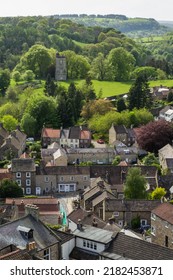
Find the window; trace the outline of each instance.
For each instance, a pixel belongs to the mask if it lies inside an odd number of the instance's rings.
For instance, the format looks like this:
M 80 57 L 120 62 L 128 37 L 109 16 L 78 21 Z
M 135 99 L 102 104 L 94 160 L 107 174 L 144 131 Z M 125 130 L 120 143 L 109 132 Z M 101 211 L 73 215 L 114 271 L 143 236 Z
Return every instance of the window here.
M 156 219 L 156 215 L 153 213 L 151 213 L 151 219 L 154 220 Z
M 50 260 L 50 248 L 46 249 L 44 251 L 44 259 L 49 260 Z
M 113 212 L 113 214 L 116 218 L 117 217 L 119 216 L 119 212 Z
M 74 184 L 70 184 L 69 192 L 70 190 L 70 192 L 75 191 L 75 185 Z
M 28 179 L 26 181 L 26 186 L 31 186 L 31 181 L 32 180 Z
M 59 185 L 59 190 L 60 192 L 63 191 L 61 192 L 65 191 L 65 185 Z
M 165 236 L 165 247 L 168 247 L 169 243 L 168 242 L 168 236 Z
M 21 172 L 17 172 L 16 174 L 16 178 L 21 178 Z
M 30 172 L 26 172 L 26 177 L 29 178 L 31 177 L 31 173 Z
M 91 241 L 87 240 L 83 240 L 83 247 L 85 247 L 89 248 L 93 250 L 97 250 L 97 244 Z
M 156 230 L 154 226 L 151 226 L 151 234 L 154 235 L 156 234 Z
M 72 181 L 74 181 L 74 176 L 71 176 L 70 179 Z
M 60 178 L 60 181 L 64 181 L 64 179 L 62 175 Z
M 83 176 L 83 181 L 87 181 L 87 176 Z
M 47 176 L 45 176 L 44 179 L 45 182 L 49 182 L 49 177 Z
M 31 188 L 26 188 L 26 194 L 31 194 Z
M 21 185 L 21 180 L 16 180 L 17 183 L 20 187 Z
M 141 219 L 140 222 L 141 226 L 147 225 L 147 220 L 145 219 Z

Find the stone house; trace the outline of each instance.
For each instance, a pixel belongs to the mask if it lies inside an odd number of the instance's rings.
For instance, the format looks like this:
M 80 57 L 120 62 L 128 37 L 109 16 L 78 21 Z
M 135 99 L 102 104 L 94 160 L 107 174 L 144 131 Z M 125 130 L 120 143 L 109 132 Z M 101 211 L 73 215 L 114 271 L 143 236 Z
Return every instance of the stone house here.
M 92 210 L 96 213 L 96 215 L 106 221 L 108 221 L 111 217 L 121 228 L 125 225 L 127 225 L 131 227 L 131 224 L 132 220 L 138 217 L 140 218 L 140 224 L 143 225 L 150 225 L 151 223 L 151 212 L 154 208 L 160 204 L 160 201 L 156 200 L 127 200 L 123 199 L 119 200 L 120 199 L 101 197 L 101 196 L 93 200 L 93 206 Z
M 13 158 L 11 162 L 11 167 L 12 179 L 18 183 L 18 185 L 22 187 L 24 196 L 25 195 L 36 194 L 40 194 L 40 190 L 38 189 L 36 189 L 36 168 L 35 164 L 34 159 L 30 158 L 23 158 L 17 159 Z
M 24 197 L 20 198 L 14 198 L 16 199 L 10 198 L 6 198 L 5 203 L 5 205 L 10 206 L 8 207 L 15 205 L 13 206 L 17 207 L 17 218 L 23 217 L 25 214 L 25 206 L 28 205 L 36 205 L 39 209 L 39 219 L 43 222 L 47 224 L 57 224 L 59 215 L 60 206 L 59 202 L 57 198 L 51 197 L 45 196 L 47 197 L 28 198 Z
M 11 132 L 4 140 L 1 146 L 0 147 L 0 160 L 2 160 L 7 157 L 11 157 L 11 158 L 15 157 L 18 158 L 21 156 L 25 149 L 26 145 L 26 134 L 22 132 L 19 128 L 18 126 L 17 129 Z
M 173 147 L 169 144 L 166 145 L 160 149 L 158 150 L 159 162 L 163 170 L 169 170 L 171 174 L 172 172 L 173 174 Z
M 173 119 L 173 107 L 169 105 L 166 106 L 159 111 L 159 115 L 158 118 L 161 119 L 165 120 L 169 122 L 171 122 Z
M 117 141 L 117 140 L 121 142 L 127 146 L 130 146 L 135 143 L 135 135 L 133 129 L 128 129 L 123 125 L 116 125 L 116 127 L 113 123 L 111 127 L 109 130 L 109 143 L 110 145 L 114 145 L 115 141 Z
M 77 166 L 46 166 L 42 165 L 39 167 L 37 167 L 36 172 L 36 187 L 42 188 L 41 189 L 41 193 L 45 194 L 45 193 L 68 192 L 83 191 L 90 183 L 90 168 L 87 166 L 83 167 Z
M 66 129 L 62 129 L 64 128 L 59 129 L 45 128 L 45 126 L 42 130 L 41 139 L 43 149 L 54 142 L 58 143 L 61 147 L 66 148 L 86 148 L 90 147 L 91 143 L 91 133 L 89 129 L 87 127 L 83 126 L 76 126 Z
M 0 122 L 0 147 L 3 143 L 5 138 L 6 139 L 7 138 L 9 134 L 3 126 L 2 122 L 1 124 Z
M 76 163 L 87 162 L 89 161 L 93 163 L 94 164 L 111 164 L 113 160 L 115 157 L 115 152 L 113 148 L 74 148 L 76 149 L 72 148 L 70 149 L 66 149 L 68 159 L 68 163 L 71 164 Z
M 31 205 L 25 205 L 25 216 L 21 218 L 5 224 L 0 226 L 0 249 L 4 248 L 12 244 L 13 245 L 22 250 L 26 250 L 31 256 L 37 259 L 53 260 L 57 260 L 61 258 L 61 248 L 60 243 L 57 237 L 52 230 L 47 227 L 40 221 L 39 216 L 39 210 L 37 206 Z
M 65 150 L 64 150 L 61 148 L 59 148 L 55 153 L 54 151 L 53 158 L 53 165 L 58 166 L 67 166 L 68 162 L 67 154 L 66 154 Z
M 60 144 L 60 130 L 58 129 L 47 128 L 43 127 L 41 135 L 41 139 L 42 147 L 45 148 L 50 145 L 54 143 L 54 142 Z
M 173 234 L 172 236 L 173 230 L 173 205 L 168 202 L 164 202 L 166 203 L 162 203 L 153 209 L 151 213 L 151 238 L 153 243 L 173 249 Z

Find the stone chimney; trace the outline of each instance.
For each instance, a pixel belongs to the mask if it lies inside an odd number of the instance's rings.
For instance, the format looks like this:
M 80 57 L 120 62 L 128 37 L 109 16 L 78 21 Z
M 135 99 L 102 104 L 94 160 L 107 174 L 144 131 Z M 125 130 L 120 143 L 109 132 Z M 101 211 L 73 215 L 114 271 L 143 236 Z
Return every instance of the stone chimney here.
M 39 207 L 38 207 L 35 205 L 31 204 L 27 204 L 26 206 L 25 204 L 25 215 L 31 214 L 29 215 L 32 215 L 38 222 L 39 218 Z

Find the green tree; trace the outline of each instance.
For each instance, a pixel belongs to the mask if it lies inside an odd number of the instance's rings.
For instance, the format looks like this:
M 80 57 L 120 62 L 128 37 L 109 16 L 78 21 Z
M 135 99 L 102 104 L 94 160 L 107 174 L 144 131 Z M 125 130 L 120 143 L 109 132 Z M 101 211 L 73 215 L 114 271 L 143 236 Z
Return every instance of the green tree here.
M 13 71 L 12 76 L 12 77 L 16 83 L 20 81 L 21 79 L 21 75 L 19 71 Z
M 45 78 L 48 72 L 48 70 L 52 63 L 53 63 L 52 58 L 50 52 L 50 50 L 43 46 L 38 44 L 34 45 L 21 57 L 20 63 L 18 67 L 21 71 L 22 69 L 27 70 L 32 70 L 34 74 L 35 74 L 37 78 Z M 16 69 L 17 71 L 17 66 Z
M 15 129 L 16 129 L 16 127 L 18 123 L 17 118 L 16 120 L 13 116 L 9 115 L 4 115 L 2 119 L 1 118 L 1 122 L 2 122 L 5 129 L 10 132 Z
M 6 90 L 10 84 L 10 71 L 7 69 L 2 70 L 1 68 L 0 73 L 0 91 L 2 95 L 4 95 Z
M 156 165 L 159 165 L 159 161 L 157 157 L 156 157 L 154 153 L 148 153 L 148 155 L 143 158 L 143 164 L 149 166 L 154 165 L 152 164 Z
M 152 95 L 150 91 L 148 80 L 146 76 L 144 75 L 139 75 L 131 87 L 129 91 L 128 99 L 129 103 L 129 109 L 131 110 L 135 108 L 139 109 L 142 108 L 151 108 L 152 104 Z
M 131 167 L 128 171 L 128 172 L 124 186 L 124 194 L 126 199 L 146 199 L 147 197 L 147 193 L 146 189 L 147 185 L 147 182 L 144 176 L 142 175 L 141 174 L 141 170 L 137 167 Z
M 51 77 L 51 76 L 52 75 L 48 74 L 46 79 L 44 91 L 46 93 L 50 96 L 55 96 L 57 87 L 55 83 Z
M 158 188 L 154 188 L 156 189 L 152 191 L 154 192 L 151 193 L 151 197 L 153 200 L 156 199 L 160 200 L 162 198 L 166 195 L 166 191 L 165 188 L 160 187 L 156 187 Z
M 98 55 L 93 61 L 91 65 L 91 68 L 90 73 L 92 78 L 102 81 L 107 79 L 109 70 L 110 70 L 109 64 L 107 59 L 105 58 L 103 53 L 99 53 Z
M 109 52 L 108 59 L 110 65 L 111 65 L 113 72 L 113 74 L 112 79 L 116 81 L 128 81 L 130 77 L 130 75 L 134 67 L 135 61 L 135 59 L 132 54 L 131 54 L 126 50 L 122 47 L 117 48 L 113 49 Z
M 117 111 L 120 112 L 121 112 L 127 109 L 127 107 L 125 103 L 124 98 L 119 98 L 117 101 L 117 105 L 116 108 L 117 106 Z
M 21 127 L 28 136 L 35 136 L 36 132 L 36 124 L 37 122 L 35 118 L 28 113 L 25 113 L 22 118 L 21 121 Z
M 38 134 L 40 133 L 43 126 L 44 125 L 48 125 L 53 127 L 57 127 L 56 106 L 57 106 L 55 101 L 52 97 L 48 97 L 40 94 L 41 95 L 32 95 L 28 101 L 27 107 L 25 113 L 27 113 L 31 116 L 36 120 L 36 130 Z
M 1 181 L 0 188 L 0 196 L 1 198 L 16 197 L 22 197 L 23 195 L 23 191 L 21 187 L 19 187 L 17 183 L 9 179 L 4 179 Z
M 22 76 L 23 80 L 29 82 L 33 81 L 35 79 L 35 75 L 33 71 L 31 70 L 26 70 Z
M 121 161 L 121 157 L 120 156 L 116 156 L 112 162 L 112 165 L 117 166 L 120 162 Z

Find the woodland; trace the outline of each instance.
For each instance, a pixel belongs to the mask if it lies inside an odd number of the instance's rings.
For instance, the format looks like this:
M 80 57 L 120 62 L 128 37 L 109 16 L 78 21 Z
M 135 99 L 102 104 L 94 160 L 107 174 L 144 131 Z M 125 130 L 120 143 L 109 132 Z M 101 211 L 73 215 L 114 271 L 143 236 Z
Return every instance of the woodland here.
M 150 37 L 150 41 L 144 42 L 134 39 L 116 28 L 105 24 L 89 25 L 73 21 L 69 18 L 63 18 L 59 16 L 53 16 L 45 17 L 40 16 L 36 17 L 18 17 L 0 18 L 0 121 L 8 131 L 13 130 L 18 123 L 27 135 L 39 139 L 43 125 L 55 128 L 64 127 L 64 128 L 79 124 L 87 124 L 92 131 L 99 137 L 107 138 L 107 133 L 112 123 L 119 124 L 124 124 L 128 127 L 145 125 L 154 119 L 150 111 L 154 107 L 162 105 L 154 103 L 150 93 L 149 82 L 162 80 L 171 81 L 173 77 L 173 31 L 161 25 L 153 19 L 145 20 L 132 20 L 140 32 Z M 119 94 L 113 101 L 104 99 L 102 89 L 96 93 L 94 86 L 95 80 L 101 83 L 129 83 L 129 89 L 126 100 Z M 68 78 L 66 83 L 55 82 L 55 60 L 57 52 L 65 56 L 67 60 Z M 161 39 L 155 40 L 151 38 L 151 24 L 153 28 L 152 36 L 157 34 Z M 104 20 L 108 19 L 112 21 L 114 16 L 105 18 L 98 18 Z M 166 102 L 166 104 L 172 102 L 171 96 Z M 124 24 L 131 20 L 123 18 Z M 117 94 L 112 92 L 110 87 L 110 96 Z M 88 19 L 84 14 L 81 20 Z M 134 32 L 134 24 L 130 32 Z M 77 81 L 82 81 L 79 86 Z

